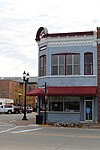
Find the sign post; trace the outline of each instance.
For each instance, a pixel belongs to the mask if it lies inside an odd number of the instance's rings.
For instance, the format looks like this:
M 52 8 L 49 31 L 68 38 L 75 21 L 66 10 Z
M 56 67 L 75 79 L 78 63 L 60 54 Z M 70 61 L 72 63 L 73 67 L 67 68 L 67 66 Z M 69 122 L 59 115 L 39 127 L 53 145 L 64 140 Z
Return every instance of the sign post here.
M 44 124 L 46 124 L 46 118 L 47 120 L 46 111 L 47 97 L 47 94 L 46 96 L 47 92 L 46 83 L 45 81 L 45 100 L 44 104 L 45 102 L 45 106 L 44 119 Z

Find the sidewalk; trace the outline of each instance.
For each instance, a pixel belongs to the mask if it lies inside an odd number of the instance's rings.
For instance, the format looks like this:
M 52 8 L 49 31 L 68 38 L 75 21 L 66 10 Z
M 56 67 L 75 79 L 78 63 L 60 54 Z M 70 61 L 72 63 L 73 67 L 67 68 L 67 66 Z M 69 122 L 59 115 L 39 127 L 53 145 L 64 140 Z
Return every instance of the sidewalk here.
M 30 118 L 27 120 L 14 120 L 12 123 L 13 125 L 20 126 L 34 124 L 36 124 L 36 118 Z M 93 129 L 100 129 L 100 124 L 83 124 L 82 128 Z M 44 125 L 43 123 L 42 125 Z M 49 124 L 48 126 L 50 126 Z
M 29 119 L 31 118 L 27 119 L 29 120 L 15 120 L 11 123 L 14 125 L 18 126 L 25 125 L 36 124 L 36 119 L 34 118 Z
M 85 127 L 92 129 L 100 129 L 100 124 L 96 123 L 98 124 L 94 123 L 92 124 L 87 124 L 87 126 Z
M 38 113 L 33 112 L 33 117 L 32 118 L 28 118 L 28 120 L 17 119 L 10 122 L 12 124 L 18 126 L 25 125 L 36 124 L 36 114 Z M 100 129 L 100 123 L 83 123 L 81 127 L 82 128 L 95 129 Z M 54 126 L 49 124 L 48 124 L 48 126 Z M 40 124 L 43 125 L 45 124 Z M 60 126 L 59 125 L 59 127 L 60 127 Z M 66 126 L 66 128 L 67 128 L 67 127 Z
M 11 122 L 10 123 L 17 126 L 24 125 L 36 124 L 36 113 L 35 112 L 31 113 L 34 115 L 30 118 L 31 117 L 27 117 L 27 120 L 23 120 L 21 119 L 23 118 L 14 120 Z

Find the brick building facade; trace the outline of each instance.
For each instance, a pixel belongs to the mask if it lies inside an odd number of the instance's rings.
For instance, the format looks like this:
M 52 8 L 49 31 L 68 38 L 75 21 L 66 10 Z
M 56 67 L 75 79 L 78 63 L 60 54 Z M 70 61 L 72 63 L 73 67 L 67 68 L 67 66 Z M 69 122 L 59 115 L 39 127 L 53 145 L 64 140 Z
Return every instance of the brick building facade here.
M 4 77 L 6 78 L 1 78 L 0 81 L 0 98 L 5 98 L 12 99 L 14 100 L 14 104 L 17 105 L 19 104 L 20 101 L 20 105 L 24 106 L 22 105 L 24 105 L 24 89 L 25 89 L 24 85 L 22 81 L 22 78 L 18 77 Z M 27 92 L 33 89 L 37 84 L 37 78 L 35 79 L 31 77 L 31 83 L 30 81 L 27 85 Z M 34 96 L 32 97 L 26 97 L 26 102 L 27 106 L 32 106 L 34 109 L 35 105 L 35 98 Z
M 100 123 L 100 27 L 98 27 L 97 30 L 97 65 L 98 79 L 98 120 Z
M 14 94 L 14 93 L 16 89 L 16 87 L 19 87 L 20 85 L 20 83 L 15 81 L 9 80 L 0 80 L 0 98 L 4 98 L 15 99 Z

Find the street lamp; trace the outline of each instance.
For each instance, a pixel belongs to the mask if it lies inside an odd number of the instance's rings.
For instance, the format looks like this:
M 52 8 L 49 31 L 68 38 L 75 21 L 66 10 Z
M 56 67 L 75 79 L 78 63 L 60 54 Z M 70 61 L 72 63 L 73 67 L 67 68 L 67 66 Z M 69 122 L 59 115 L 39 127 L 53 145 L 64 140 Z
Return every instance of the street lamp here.
M 23 120 L 27 120 L 26 113 L 26 91 L 27 85 L 29 78 L 29 73 L 25 74 L 27 73 L 24 71 L 23 76 L 23 80 L 25 84 L 25 89 L 24 102 L 24 115 L 22 119 Z

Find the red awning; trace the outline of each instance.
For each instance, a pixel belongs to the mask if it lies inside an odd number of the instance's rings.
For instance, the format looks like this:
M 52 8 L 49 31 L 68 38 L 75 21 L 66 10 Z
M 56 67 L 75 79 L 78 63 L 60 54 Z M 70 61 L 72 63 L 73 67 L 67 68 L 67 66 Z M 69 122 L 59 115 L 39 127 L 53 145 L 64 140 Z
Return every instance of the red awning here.
M 46 89 L 47 87 L 47 95 L 50 96 L 72 96 L 70 95 L 75 96 L 73 95 L 78 96 L 96 96 L 97 94 L 97 87 L 95 86 L 83 86 L 77 87 L 79 86 L 75 87 L 48 87 L 47 85 Z M 45 94 L 43 89 L 41 88 L 36 88 L 26 94 L 28 96 L 44 96 L 44 94 Z
M 44 94 L 44 90 L 41 88 L 34 88 L 34 89 L 27 93 L 26 92 L 26 96 L 43 96 Z
M 69 96 L 73 95 L 74 97 L 74 95 L 79 96 L 95 96 L 97 93 L 97 88 L 93 86 L 91 87 L 92 86 L 87 86 L 83 87 L 79 86 L 81 87 L 48 87 L 47 91 L 48 89 L 48 95 L 58 95 L 58 96 L 62 95 L 67 96 L 68 95 Z

